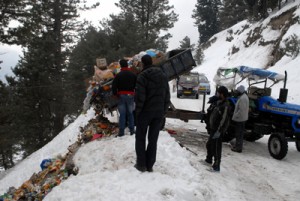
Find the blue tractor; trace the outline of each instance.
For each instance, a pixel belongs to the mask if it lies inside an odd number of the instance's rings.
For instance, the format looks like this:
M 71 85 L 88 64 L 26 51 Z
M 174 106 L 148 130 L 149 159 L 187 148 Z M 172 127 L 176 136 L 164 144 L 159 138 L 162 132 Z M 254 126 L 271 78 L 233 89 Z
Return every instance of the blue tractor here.
M 214 80 L 218 86 L 222 85 L 227 87 L 230 89 L 234 89 L 239 83 L 248 81 L 249 111 L 249 119 L 246 124 L 245 127 L 244 139 L 248 141 L 254 141 L 259 139 L 265 135 L 270 135 L 268 142 L 268 149 L 271 156 L 276 159 L 281 160 L 287 155 L 288 149 L 288 142 L 295 142 L 297 150 L 300 151 L 300 105 L 286 103 L 288 91 L 286 88 L 287 74 L 283 75 L 277 73 L 262 69 L 243 66 L 239 66 L 234 68 L 219 68 L 214 78 Z M 271 94 L 272 86 L 280 81 L 284 81 L 284 87 L 280 89 L 280 93 L 278 99 L 272 97 Z M 228 131 L 224 137 L 225 140 L 228 141 L 234 138 L 234 128 L 232 124 L 228 127 Z M 234 95 L 230 97 L 232 112 L 233 110 L 237 99 Z

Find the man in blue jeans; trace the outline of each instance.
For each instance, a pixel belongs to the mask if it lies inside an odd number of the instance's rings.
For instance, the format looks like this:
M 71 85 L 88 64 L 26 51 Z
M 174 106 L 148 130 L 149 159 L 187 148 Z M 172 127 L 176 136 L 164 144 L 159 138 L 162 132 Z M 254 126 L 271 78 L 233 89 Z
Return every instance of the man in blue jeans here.
M 126 126 L 126 122 L 128 119 L 128 125 L 130 132 L 131 135 L 133 135 L 135 131 L 134 130 L 134 118 L 133 114 L 134 106 L 134 100 L 135 88 L 137 77 L 131 70 L 128 66 L 128 61 L 124 59 L 122 59 L 121 61 L 120 59 L 121 72 L 117 74 L 113 81 L 112 86 L 112 88 L 113 94 L 119 97 L 118 108 L 119 114 L 120 112 L 119 125 L 119 131 L 118 135 L 119 137 L 124 136 L 124 131 Z

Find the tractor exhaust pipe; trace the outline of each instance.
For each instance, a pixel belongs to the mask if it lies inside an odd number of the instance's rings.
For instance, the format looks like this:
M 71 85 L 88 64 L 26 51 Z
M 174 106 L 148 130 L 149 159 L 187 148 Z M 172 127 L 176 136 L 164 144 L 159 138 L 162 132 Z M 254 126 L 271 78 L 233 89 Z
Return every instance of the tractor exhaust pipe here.
M 288 93 L 288 89 L 286 89 L 287 76 L 287 72 L 285 71 L 284 87 L 280 89 L 280 92 L 278 101 L 282 103 L 285 103 L 287 100 Z

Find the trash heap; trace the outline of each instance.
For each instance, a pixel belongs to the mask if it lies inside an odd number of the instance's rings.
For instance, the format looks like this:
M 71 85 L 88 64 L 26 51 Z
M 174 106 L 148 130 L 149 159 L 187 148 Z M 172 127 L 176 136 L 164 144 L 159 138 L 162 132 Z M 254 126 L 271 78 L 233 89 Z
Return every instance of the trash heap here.
M 107 109 L 107 113 L 112 111 L 116 109 L 117 99 L 113 96 L 111 86 L 112 88 L 112 83 L 115 75 L 120 72 L 120 67 L 119 62 L 115 61 L 108 65 L 105 58 L 96 58 L 96 64 L 94 67 L 94 75 L 89 79 L 87 88 L 87 92 L 86 97 L 83 103 L 83 108 L 82 112 L 86 113 L 89 108 L 93 105 L 97 113 L 103 113 L 105 108 Z M 151 56 L 154 65 L 158 65 L 166 60 L 167 55 L 159 50 L 153 49 L 148 49 L 137 54 L 131 57 L 123 58 L 128 60 L 128 65 L 133 73 L 138 74 L 142 71 L 142 65 L 141 58 L 147 54 Z
M 40 165 L 41 171 L 32 175 L 29 180 L 25 181 L 19 188 L 11 187 L 8 190 L 5 194 L 0 196 L 0 201 L 39 201 L 43 199 L 55 186 L 57 186 L 71 175 L 77 175 L 79 171 L 74 162 L 73 158 L 75 154 L 82 144 L 108 137 L 115 136 L 118 132 L 118 126 L 116 123 L 112 123 L 106 118 L 102 116 L 98 116 L 97 118 L 90 120 L 88 124 L 84 127 L 80 127 L 80 133 L 76 142 L 69 146 L 67 154 L 64 156 L 58 155 L 57 157 L 43 160 Z

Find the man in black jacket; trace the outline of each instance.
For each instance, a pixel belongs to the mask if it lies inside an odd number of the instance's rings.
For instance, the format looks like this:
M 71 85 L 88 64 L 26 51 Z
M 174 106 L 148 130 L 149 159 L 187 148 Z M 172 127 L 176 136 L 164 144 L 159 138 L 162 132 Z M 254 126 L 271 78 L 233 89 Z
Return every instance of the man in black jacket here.
M 124 136 L 124 131 L 126 126 L 126 120 L 128 120 L 129 124 L 128 126 L 130 130 L 130 134 L 133 135 L 135 131 L 134 130 L 134 118 L 133 114 L 134 106 L 134 100 L 135 88 L 137 77 L 128 67 L 128 61 L 124 59 L 120 60 L 121 72 L 117 74 L 113 81 L 112 86 L 112 88 L 113 94 L 118 96 L 119 98 L 118 106 L 118 110 L 120 114 L 119 121 L 119 132 L 118 137 Z
M 145 55 L 142 57 L 143 71 L 138 75 L 136 87 L 136 111 L 135 109 L 137 119 L 136 126 L 136 141 L 135 146 L 137 158 L 137 162 L 135 168 L 142 172 L 147 171 L 151 172 L 154 170 L 152 168 L 156 160 L 157 141 L 162 122 L 170 104 L 170 94 L 168 80 L 166 76 L 160 68 L 152 65 L 152 59 L 150 55 Z M 146 141 L 147 129 L 148 131 L 148 144 L 146 149 Z
M 216 101 L 214 108 L 213 108 L 209 117 L 209 135 L 210 135 L 206 145 L 207 150 L 207 154 L 206 158 L 203 162 L 203 163 L 208 165 L 212 165 L 212 168 L 208 170 L 215 172 L 219 172 L 220 171 L 220 167 L 222 150 L 222 137 L 223 135 L 226 131 L 228 127 L 230 119 L 229 116 L 230 105 L 228 100 L 227 99 L 228 95 L 229 95 L 227 87 L 221 86 L 217 89 L 217 96 L 219 100 Z M 214 164 L 213 161 L 213 157 L 214 159 Z

